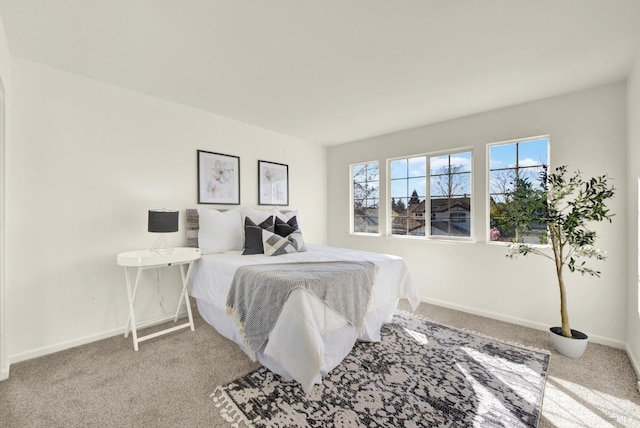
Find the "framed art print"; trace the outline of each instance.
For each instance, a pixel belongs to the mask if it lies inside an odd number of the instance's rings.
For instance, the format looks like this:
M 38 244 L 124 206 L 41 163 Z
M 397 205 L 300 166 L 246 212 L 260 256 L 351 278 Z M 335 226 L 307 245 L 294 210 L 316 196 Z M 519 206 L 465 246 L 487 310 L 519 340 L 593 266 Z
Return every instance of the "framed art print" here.
M 229 204 L 240 205 L 240 161 L 239 157 L 200 150 L 197 151 L 198 181 L 198 204 Z
M 289 205 L 288 165 L 258 160 L 258 169 L 259 205 Z

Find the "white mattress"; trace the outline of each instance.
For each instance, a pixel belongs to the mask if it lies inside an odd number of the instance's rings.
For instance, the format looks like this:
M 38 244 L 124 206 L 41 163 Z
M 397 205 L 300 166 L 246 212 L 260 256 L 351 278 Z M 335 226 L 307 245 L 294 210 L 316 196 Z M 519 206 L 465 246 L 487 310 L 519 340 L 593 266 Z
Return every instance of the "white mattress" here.
M 191 278 L 191 295 L 196 299 L 201 316 L 220 333 L 235 342 L 244 350 L 243 339 L 232 317 L 226 314 L 226 303 L 228 291 L 237 268 L 244 265 L 277 263 L 348 260 L 373 261 L 379 268 L 377 281 L 372 290 L 371 305 L 365 321 L 364 331 L 359 331 L 314 295 L 302 289 L 294 290 L 289 296 L 262 352 L 255 354 L 259 362 L 271 370 L 287 379 L 297 380 L 307 392 L 315 384 L 320 383 L 322 376 L 337 366 L 350 351 L 357 340 L 379 341 L 381 324 L 390 320 L 400 298 L 407 298 L 414 309 L 419 305 L 419 297 L 406 262 L 400 257 L 360 251 L 313 245 L 307 245 L 307 251 L 273 257 L 262 255 L 241 255 L 240 251 L 203 255 L 194 266 Z

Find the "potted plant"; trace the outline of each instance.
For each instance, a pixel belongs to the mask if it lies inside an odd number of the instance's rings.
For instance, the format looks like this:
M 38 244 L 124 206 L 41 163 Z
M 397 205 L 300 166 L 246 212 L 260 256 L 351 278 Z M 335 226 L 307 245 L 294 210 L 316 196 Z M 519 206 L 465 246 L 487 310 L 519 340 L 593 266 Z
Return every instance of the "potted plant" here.
M 588 339 L 587 335 L 570 327 L 564 276 L 565 266 L 569 271 L 599 277 L 601 272 L 588 266 L 587 259 L 605 260 L 605 253 L 593 247 L 597 237 L 595 231 L 589 229 L 588 225 L 593 222 L 612 221 L 612 216 L 605 203 L 614 196 L 615 187 L 608 185 L 609 177 L 605 175 L 583 179 L 579 170 L 568 176 L 566 166 L 559 166 L 550 174 L 545 168 L 541 174 L 542 188 L 537 189 L 526 179 L 516 179 L 512 191 L 507 195 L 505 215 L 507 221 L 515 226 L 515 238 L 509 247 L 507 257 L 513 258 L 519 255 L 536 254 L 553 260 L 560 294 L 561 327 L 550 327 L 550 337 L 557 351 L 572 358 L 579 358 L 585 350 Z M 535 226 L 547 230 L 540 234 L 540 244 L 548 243 L 550 247 L 522 242 L 522 238 L 530 234 Z

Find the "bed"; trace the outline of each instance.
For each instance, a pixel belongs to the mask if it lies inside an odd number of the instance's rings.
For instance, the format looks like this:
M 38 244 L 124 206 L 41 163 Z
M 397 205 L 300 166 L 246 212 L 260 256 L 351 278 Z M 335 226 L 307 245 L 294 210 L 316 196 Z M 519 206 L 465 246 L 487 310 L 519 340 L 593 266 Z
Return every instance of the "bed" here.
M 406 262 L 401 257 L 304 243 L 297 211 L 283 212 L 276 210 L 253 210 L 244 208 L 222 211 L 201 208 L 197 210 L 187 210 L 188 237 L 190 245 L 194 245 L 196 235 L 203 255 L 194 266 L 191 278 L 190 293 L 195 300 L 202 318 L 222 335 L 238 344 L 248 355 L 285 379 L 297 381 L 307 393 L 316 384 L 321 383 L 322 376 L 337 366 L 350 351 L 357 340 L 379 341 L 381 324 L 390 321 L 400 299 L 407 298 L 414 309 L 419 305 L 419 297 Z M 268 265 L 268 269 L 285 264 L 326 263 L 331 262 L 375 264 L 376 274 L 361 325 L 356 326 L 314 294 L 303 288 L 295 288 L 289 293 L 263 347 L 256 350 L 250 349 L 236 316 L 229 311 L 229 291 L 240 268 Z M 294 242 L 295 251 L 281 252 L 276 255 L 269 255 L 272 250 L 265 239 L 263 247 L 247 252 L 251 236 L 266 235 L 269 216 L 282 227 L 278 230 L 290 242 Z M 258 227 L 247 228 L 247 222 Z

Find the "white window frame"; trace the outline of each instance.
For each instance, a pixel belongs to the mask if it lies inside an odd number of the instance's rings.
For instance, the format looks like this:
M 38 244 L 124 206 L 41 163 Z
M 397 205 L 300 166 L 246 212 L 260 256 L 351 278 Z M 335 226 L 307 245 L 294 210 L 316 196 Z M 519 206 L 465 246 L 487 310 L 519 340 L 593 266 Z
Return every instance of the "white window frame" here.
M 542 139 L 547 139 L 547 158 L 546 162 L 547 167 L 550 167 L 551 150 L 551 138 L 550 134 L 543 134 L 543 135 L 521 138 L 490 143 L 486 145 L 486 166 L 485 170 L 486 178 L 486 191 L 485 195 L 486 201 L 486 222 L 484 226 L 486 231 L 485 240 L 488 243 L 494 245 L 509 245 L 509 242 L 501 241 L 491 241 L 490 237 L 491 231 L 491 205 L 490 201 L 491 195 L 491 151 L 491 147 L 495 146 L 520 143 Z M 538 244 L 542 247 L 547 247 L 549 244 Z
M 437 240 L 458 241 L 473 242 L 474 240 L 474 184 L 474 152 L 473 147 L 464 147 L 455 149 L 421 153 L 390 158 L 386 159 L 386 176 L 385 180 L 386 192 L 386 209 L 385 211 L 387 236 L 400 239 Z M 470 196 L 470 205 L 471 209 L 469 221 L 470 225 L 469 236 L 431 235 L 431 228 L 432 215 L 431 210 L 431 175 L 430 170 L 431 158 L 447 155 L 452 156 L 463 153 L 470 153 L 471 161 L 469 176 Z M 425 179 L 426 183 L 425 208 L 425 236 L 393 234 L 391 198 L 391 162 L 398 160 L 409 159 L 419 157 L 425 157 L 426 161 Z
M 349 232 L 351 235 L 374 236 L 381 236 L 381 196 L 381 190 L 380 186 L 381 180 L 381 175 L 380 162 L 376 159 L 371 161 L 357 162 L 349 165 L 349 181 L 350 185 L 349 196 L 349 210 L 350 214 L 349 227 Z M 371 164 L 378 164 L 378 232 L 356 232 L 355 229 L 354 219 L 355 215 L 354 208 L 354 184 L 353 167 L 368 165 Z
M 390 236 L 395 238 L 412 239 L 424 239 L 429 235 L 422 236 L 393 234 L 393 221 L 391 197 L 392 190 L 391 181 L 391 162 L 399 160 L 404 160 L 412 158 L 425 157 L 425 163 L 426 167 L 425 174 L 426 185 L 425 192 L 427 191 L 429 185 L 428 178 L 428 156 L 425 154 L 417 154 L 413 155 L 402 156 L 386 159 L 386 178 L 385 182 L 386 190 L 386 208 L 385 212 L 387 236 Z M 425 216 L 426 214 L 428 201 L 425 201 Z M 425 232 L 426 230 L 426 218 L 425 220 Z

